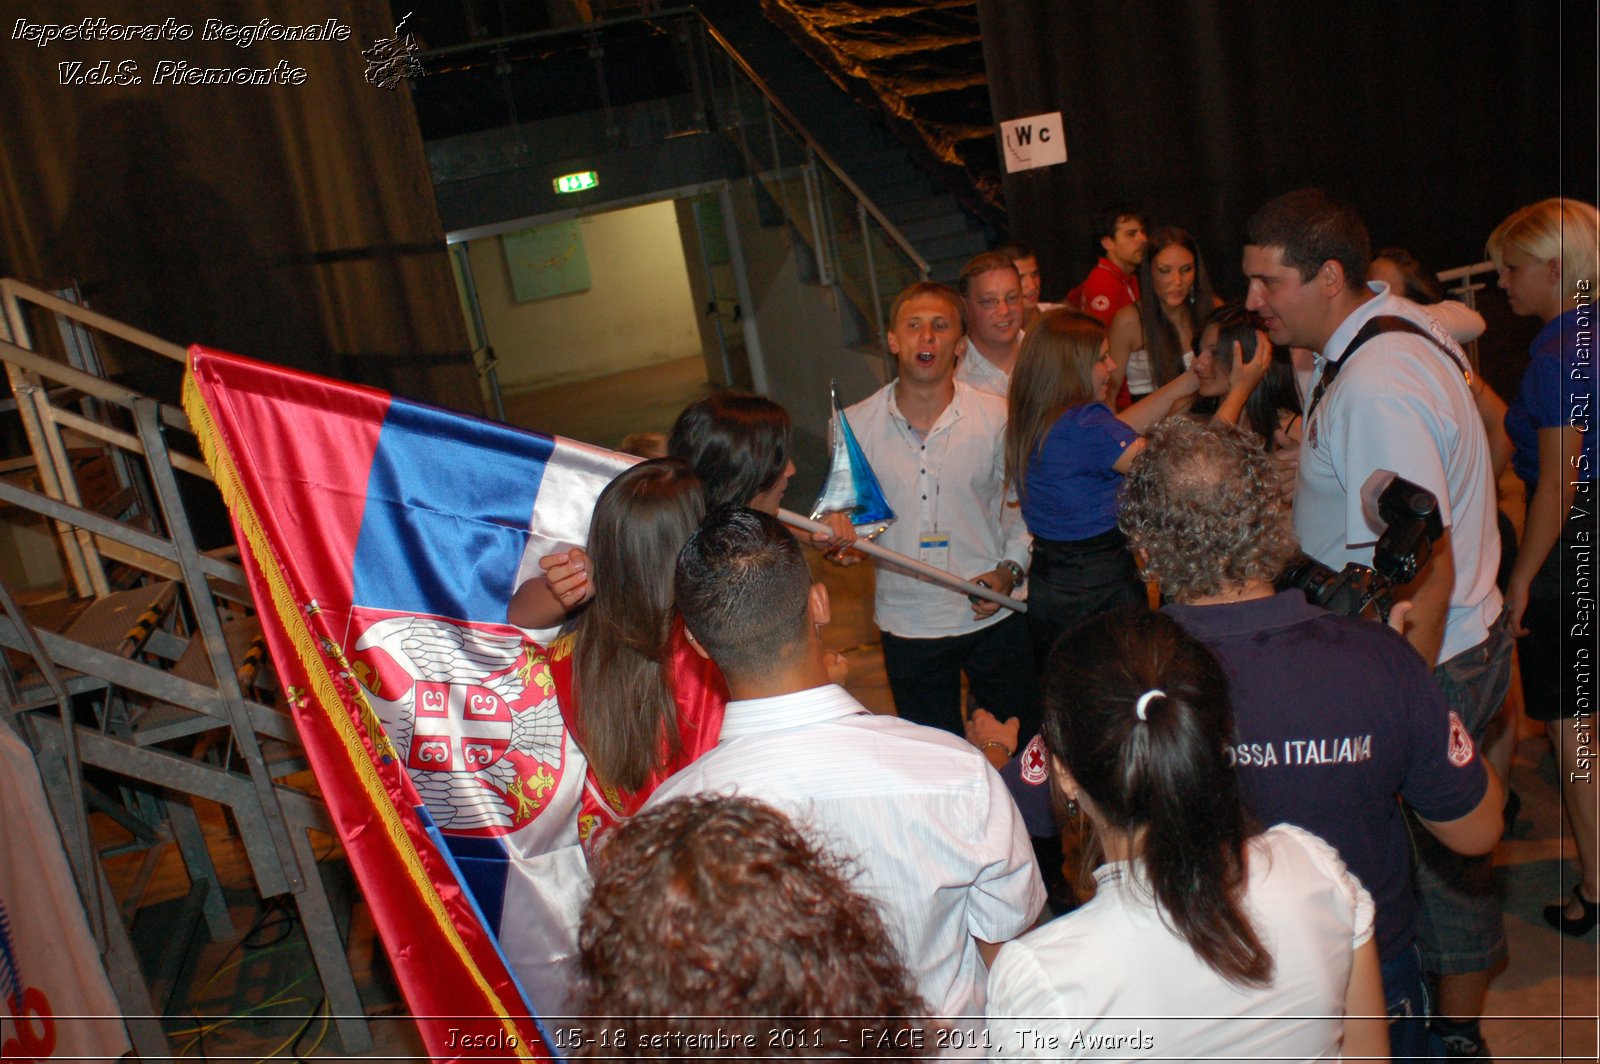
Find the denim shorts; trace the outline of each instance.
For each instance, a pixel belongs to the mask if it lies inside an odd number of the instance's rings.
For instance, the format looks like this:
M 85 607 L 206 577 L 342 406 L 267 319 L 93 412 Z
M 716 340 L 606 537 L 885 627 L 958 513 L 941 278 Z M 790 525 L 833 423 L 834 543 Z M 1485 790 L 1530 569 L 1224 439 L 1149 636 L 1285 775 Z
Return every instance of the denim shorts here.
M 1506 958 L 1502 903 L 1492 855 L 1466 857 L 1449 850 L 1408 812 L 1416 859 L 1416 875 L 1420 906 L 1416 935 L 1425 971 L 1436 974 L 1460 974 L 1488 970 Z M 1458 715 L 1478 743 L 1503 701 L 1509 686 L 1512 639 L 1508 615 L 1503 610 L 1483 642 L 1436 667 L 1434 673 L 1451 711 Z

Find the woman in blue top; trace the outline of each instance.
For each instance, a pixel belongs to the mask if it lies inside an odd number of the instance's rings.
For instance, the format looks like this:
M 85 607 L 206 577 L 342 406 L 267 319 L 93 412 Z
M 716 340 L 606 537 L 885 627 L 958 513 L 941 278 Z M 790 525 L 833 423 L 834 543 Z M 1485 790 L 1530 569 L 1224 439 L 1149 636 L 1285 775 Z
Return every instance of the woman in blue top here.
M 1557 757 L 1567 813 L 1575 839 L 1581 877 L 1567 903 L 1548 906 L 1543 913 L 1550 924 L 1568 935 L 1585 935 L 1600 917 L 1600 863 L 1597 859 L 1597 790 L 1591 772 L 1581 771 L 1591 737 L 1595 694 L 1591 581 L 1578 581 L 1575 564 L 1590 566 L 1596 537 L 1594 480 L 1595 318 L 1597 215 L 1595 206 L 1570 199 L 1548 199 L 1516 211 L 1491 234 L 1486 246 L 1514 314 L 1535 316 L 1545 323 L 1531 346 L 1529 363 L 1504 422 L 1514 448 L 1513 467 L 1528 489 L 1523 539 L 1507 585 L 1506 604 L 1516 634 L 1527 716 L 1544 721 Z
M 1117 523 L 1116 503 L 1123 476 L 1143 444 L 1141 434 L 1198 392 L 1200 383 L 1192 369 L 1185 369 L 1167 383 L 1117 415 L 1110 408 L 1115 370 L 1102 325 L 1092 317 L 1065 310 L 1046 315 L 1026 337 L 1013 372 L 1005 446 L 1007 480 L 1016 490 L 1033 543 L 1028 620 L 1037 662 L 1043 663 L 1059 634 L 1082 620 L 1115 607 L 1147 601 L 1140 575 Z M 1271 359 L 1260 346 L 1249 362 L 1236 349 L 1229 391 L 1216 416 L 1235 422 L 1247 396 Z

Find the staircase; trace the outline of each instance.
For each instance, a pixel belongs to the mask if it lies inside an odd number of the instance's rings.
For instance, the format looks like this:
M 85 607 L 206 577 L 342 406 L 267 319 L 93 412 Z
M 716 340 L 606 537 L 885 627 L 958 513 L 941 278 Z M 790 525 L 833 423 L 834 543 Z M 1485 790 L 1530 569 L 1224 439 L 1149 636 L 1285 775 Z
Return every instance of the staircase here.
M 917 163 L 901 141 L 849 94 L 844 91 L 749 0 L 702 0 L 698 8 L 812 137 L 901 232 L 930 267 L 931 279 L 953 284 L 965 262 L 997 241 L 996 235 L 966 211 L 942 182 Z

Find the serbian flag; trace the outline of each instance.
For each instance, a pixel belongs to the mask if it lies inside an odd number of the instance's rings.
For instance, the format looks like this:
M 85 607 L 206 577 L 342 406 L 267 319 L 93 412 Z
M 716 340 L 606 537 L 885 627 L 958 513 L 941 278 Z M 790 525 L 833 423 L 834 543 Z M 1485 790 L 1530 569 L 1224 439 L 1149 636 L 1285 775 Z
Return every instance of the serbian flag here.
M 561 1009 L 586 878 L 575 822 L 586 765 L 562 722 L 545 650 L 504 620 L 511 594 L 544 554 L 584 542 L 597 493 L 633 459 L 567 440 L 534 434 L 350 385 L 193 346 L 183 403 L 232 518 L 275 663 L 312 766 L 423 1038 L 435 1060 L 474 1057 L 541 1059 L 555 1055 L 532 1012 Z

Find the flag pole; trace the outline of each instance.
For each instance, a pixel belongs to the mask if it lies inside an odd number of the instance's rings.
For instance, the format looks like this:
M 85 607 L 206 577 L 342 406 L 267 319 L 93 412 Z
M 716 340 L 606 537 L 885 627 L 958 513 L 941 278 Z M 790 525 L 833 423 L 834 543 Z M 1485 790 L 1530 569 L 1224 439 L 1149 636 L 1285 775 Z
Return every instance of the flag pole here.
M 857 539 L 852 548 L 928 578 L 954 591 L 984 599 L 1020 613 L 1027 612 L 1026 603 L 886 548 L 866 539 Z M 786 525 L 808 532 L 831 532 L 831 528 L 824 524 L 810 520 L 786 509 L 780 509 L 778 516 Z

